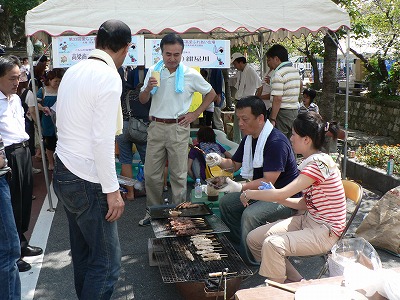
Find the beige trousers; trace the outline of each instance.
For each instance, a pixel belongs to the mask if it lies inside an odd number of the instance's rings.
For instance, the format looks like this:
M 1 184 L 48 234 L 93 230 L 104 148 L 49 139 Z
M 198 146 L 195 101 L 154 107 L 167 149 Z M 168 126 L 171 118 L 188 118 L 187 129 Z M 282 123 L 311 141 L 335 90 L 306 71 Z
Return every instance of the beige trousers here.
M 172 192 L 172 198 L 169 203 L 180 203 L 186 200 L 187 180 L 188 145 L 190 132 L 190 127 L 185 127 L 181 126 L 176 123 L 172 124 L 166 124 L 152 121 L 148 129 L 148 135 L 146 157 L 144 169 L 145 177 L 145 183 L 147 199 L 147 206 L 158 205 L 163 204 L 162 194 L 164 185 L 163 176 L 164 168 L 168 159 L 169 176 Z
M 249 248 L 255 259 L 261 262 L 259 274 L 269 278 L 279 279 L 287 277 L 286 271 L 290 262 L 285 258 L 288 256 L 301 256 L 316 255 L 325 253 L 332 248 L 338 239 L 338 236 L 332 232 L 328 226 L 316 222 L 310 218 L 308 213 L 301 215 L 297 215 L 284 220 L 280 220 L 273 223 L 261 226 L 251 231 L 248 235 L 246 241 Z

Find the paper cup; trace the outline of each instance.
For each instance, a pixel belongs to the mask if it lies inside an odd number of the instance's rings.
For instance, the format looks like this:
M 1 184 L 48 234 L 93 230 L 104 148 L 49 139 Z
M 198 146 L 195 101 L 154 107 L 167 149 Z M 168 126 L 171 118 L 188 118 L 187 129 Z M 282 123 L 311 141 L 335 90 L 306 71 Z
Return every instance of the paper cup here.
M 157 86 L 160 86 L 160 72 L 156 71 L 152 71 L 151 76 L 152 77 L 154 77 L 157 81 Z

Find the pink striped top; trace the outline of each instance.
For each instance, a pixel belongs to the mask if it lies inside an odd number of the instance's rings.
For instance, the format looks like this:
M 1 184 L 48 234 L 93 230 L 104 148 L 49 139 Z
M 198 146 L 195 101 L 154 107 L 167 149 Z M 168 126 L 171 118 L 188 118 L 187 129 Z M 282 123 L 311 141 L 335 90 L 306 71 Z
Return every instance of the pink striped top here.
M 301 172 L 301 173 L 315 180 L 314 184 L 302 192 L 309 212 L 312 218 L 316 221 L 328 225 L 336 235 L 340 236 L 344 229 L 346 224 L 346 199 L 344 190 L 340 176 L 340 172 L 333 172 L 325 179 L 321 171 L 316 162 L 312 162 L 304 167 Z

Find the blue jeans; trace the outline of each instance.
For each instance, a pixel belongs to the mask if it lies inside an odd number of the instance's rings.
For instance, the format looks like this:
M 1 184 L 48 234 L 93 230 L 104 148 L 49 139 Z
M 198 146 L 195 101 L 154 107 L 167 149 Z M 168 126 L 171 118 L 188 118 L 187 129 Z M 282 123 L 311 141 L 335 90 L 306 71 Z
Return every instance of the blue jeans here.
M 270 223 L 278 220 L 287 218 L 293 215 L 294 210 L 291 209 L 279 204 L 270 202 L 257 201 L 245 208 L 240 200 L 240 193 L 228 193 L 220 199 L 219 207 L 222 221 L 229 227 L 230 231 L 227 235 L 239 252 L 243 260 L 247 263 L 253 265 L 259 265 L 259 263 L 255 261 L 246 244 L 246 238 L 249 232 L 254 229 L 269 222 Z
M 102 192 L 101 185 L 86 181 L 76 176 L 68 170 L 56 155 L 53 177 L 54 190 L 58 198 L 64 206 L 68 219 L 72 259 L 74 270 L 75 289 L 79 299 L 110 299 L 119 276 L 121 265 L 121 251 L 118 234 L 117 222 L 109 222 L 105 220 L 108 208 L 106 197 Z
M 11 201 L 9 186 L 6 180 L 6 175 L 0 176 L 0 298 L 6 300 L 21 299 L 21 286 L 18 268 L 16 263 L 20 256 L 20 243 L 15 223 Z

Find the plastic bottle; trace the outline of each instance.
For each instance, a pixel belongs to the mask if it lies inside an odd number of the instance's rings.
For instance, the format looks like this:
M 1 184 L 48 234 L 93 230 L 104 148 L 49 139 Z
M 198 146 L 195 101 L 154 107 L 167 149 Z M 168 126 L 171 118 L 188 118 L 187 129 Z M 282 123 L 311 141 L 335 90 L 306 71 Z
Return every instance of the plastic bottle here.
M 387 165 L 387 175 L 393 175 L 394 163 L 394 155 L 390 155 L 389 158 Z
M 202 188 L 200 178 L 198 178 L 196 179 L 195 188 L 195 198 L 201 198 L 202 196 Z

